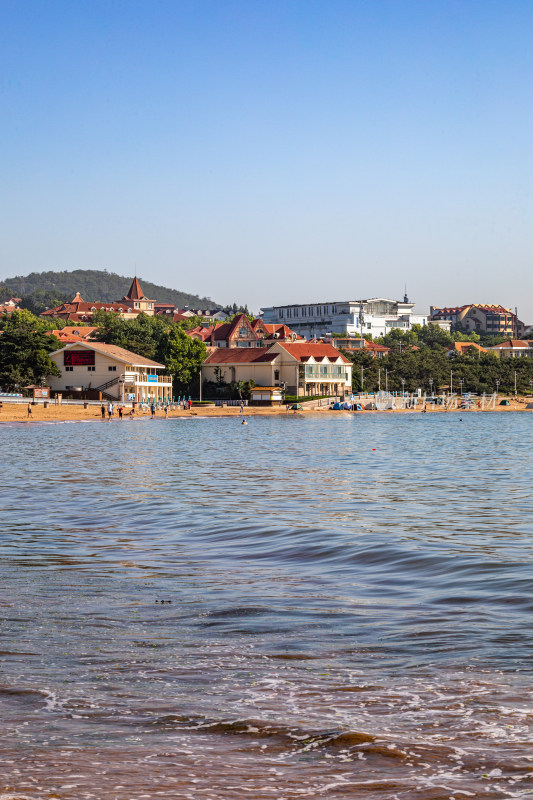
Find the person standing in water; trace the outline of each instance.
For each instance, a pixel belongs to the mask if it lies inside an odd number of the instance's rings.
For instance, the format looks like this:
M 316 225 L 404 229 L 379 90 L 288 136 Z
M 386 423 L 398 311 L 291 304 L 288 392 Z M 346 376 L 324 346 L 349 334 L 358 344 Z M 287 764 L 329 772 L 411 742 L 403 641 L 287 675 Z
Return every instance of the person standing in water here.
M 154 418 L 155 416 L 155 403 L 152 401 L 150 408 L 151 412 L 151 418 Z
M 106 411 L 104 403 L 102 403 L 101 408 L 101 418 L 104 419 L 105 419 L 105 411 Z

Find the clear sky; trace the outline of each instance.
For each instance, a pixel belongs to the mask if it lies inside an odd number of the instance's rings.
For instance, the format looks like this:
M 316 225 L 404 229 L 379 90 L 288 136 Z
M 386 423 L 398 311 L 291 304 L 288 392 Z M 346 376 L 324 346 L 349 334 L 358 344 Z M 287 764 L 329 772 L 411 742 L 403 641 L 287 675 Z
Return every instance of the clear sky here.
M 0 278 L 49 269 L 106 268 L 228 302 L 246 303 L 256 311 L 261 305 L 403 295 L 404 282 L 419 311 L 433 305 L 491 302 L 518 307 L 520 317 L 533 324 L 533 165 L 532 161 L 533 5 L 529 0 L 171 0 L 41 0 L 0 0 Z

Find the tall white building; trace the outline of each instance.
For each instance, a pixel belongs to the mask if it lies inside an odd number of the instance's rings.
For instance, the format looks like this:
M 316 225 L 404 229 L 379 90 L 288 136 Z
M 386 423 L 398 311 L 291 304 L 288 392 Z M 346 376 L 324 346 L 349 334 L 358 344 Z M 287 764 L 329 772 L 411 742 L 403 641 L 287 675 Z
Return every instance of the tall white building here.
M 394 328 L 409 330 L 414 324 L 427 325 L 428 315 L 413 314 L 414 305 L 405 296 L 403 302 L 382 298 L 354 301 L 330 302 L 307 304 L 296 304 L 263 308 L 263 321 L 268 324 L 284 324 L 305 338 L 318 338 L 336 333 L 346 336 L 360 337 L 365 334 L 370 334 L 374 337 L 384 336 Z

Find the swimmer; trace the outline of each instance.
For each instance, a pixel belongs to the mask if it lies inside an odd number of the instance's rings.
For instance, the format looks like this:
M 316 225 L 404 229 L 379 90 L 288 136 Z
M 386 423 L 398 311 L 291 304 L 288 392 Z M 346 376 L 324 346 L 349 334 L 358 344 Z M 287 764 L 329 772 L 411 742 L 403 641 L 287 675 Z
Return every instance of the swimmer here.
M 247 425 L 248 424 L 246 420 L 243 419 L 241 424 L 243 425 Z

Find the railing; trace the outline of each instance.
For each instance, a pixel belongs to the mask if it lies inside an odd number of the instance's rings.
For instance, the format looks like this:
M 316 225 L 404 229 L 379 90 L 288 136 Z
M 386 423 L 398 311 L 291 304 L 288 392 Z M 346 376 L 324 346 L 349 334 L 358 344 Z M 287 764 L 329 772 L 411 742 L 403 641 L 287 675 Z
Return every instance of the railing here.
M 91 387 L 91 391 L 104 391 L 108 388 L 116 384 L 121 380 L 123 376 L 117 376 L 105 383 L 96 387 Z

